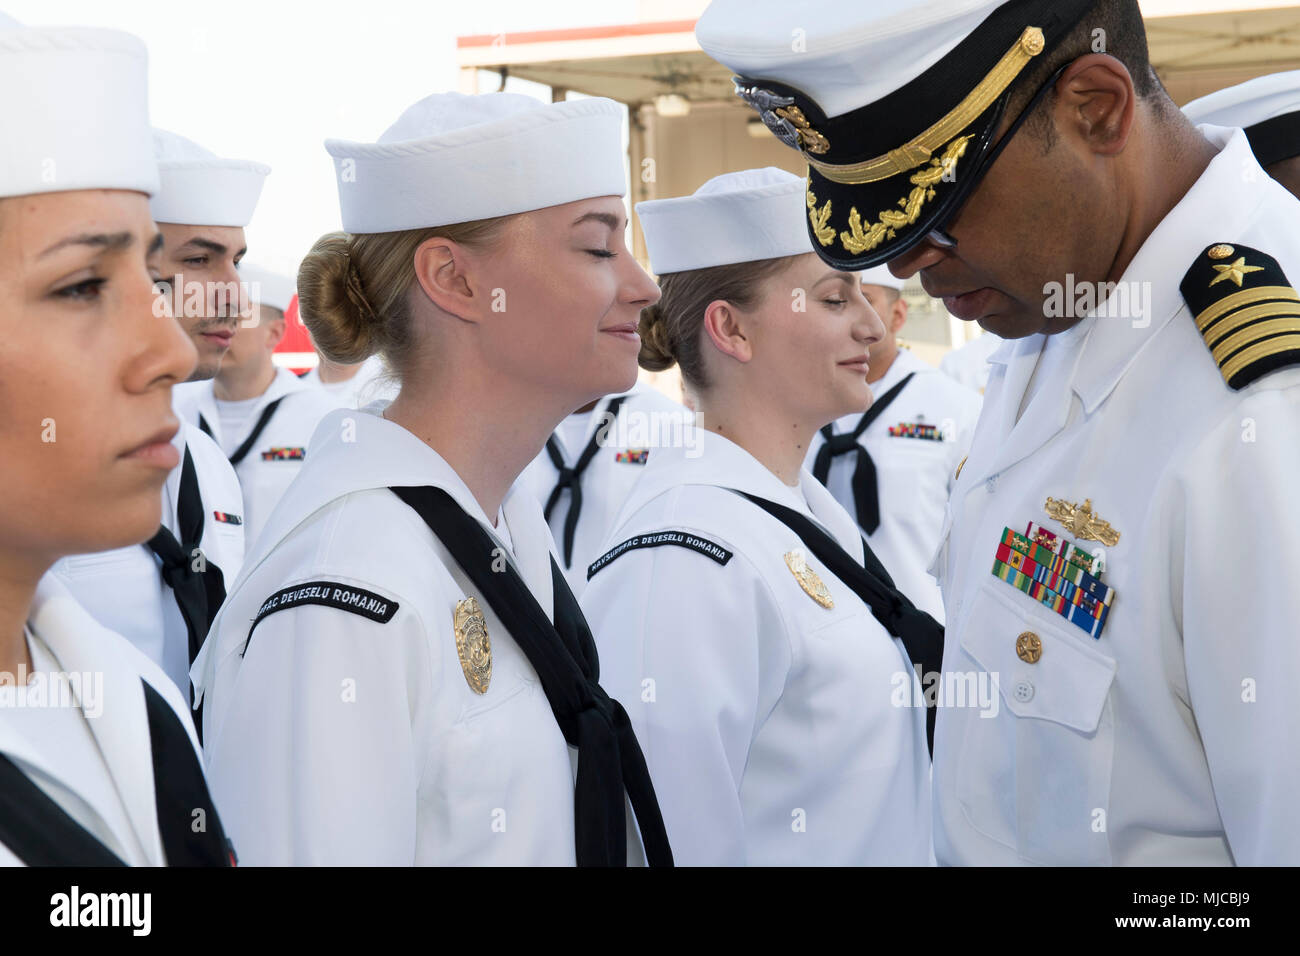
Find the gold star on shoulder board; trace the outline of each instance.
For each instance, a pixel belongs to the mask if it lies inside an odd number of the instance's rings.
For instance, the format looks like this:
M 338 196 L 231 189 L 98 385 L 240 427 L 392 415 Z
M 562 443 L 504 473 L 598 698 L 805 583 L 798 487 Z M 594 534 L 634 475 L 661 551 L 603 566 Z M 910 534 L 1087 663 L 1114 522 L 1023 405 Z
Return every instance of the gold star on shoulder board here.
M 1234 282 L 1236 286 L 1241 287 L 1245 275 L 1254 272 L 1263 271 L 1263 267 L 1246 265 L 1244 256 L 1240 256 L 1232 262 L 1227 264 L 1216 264 L 1212 266 L 1219 274 L 1208 284 L 1212 287 L 1220 281 L 1229 280 Z

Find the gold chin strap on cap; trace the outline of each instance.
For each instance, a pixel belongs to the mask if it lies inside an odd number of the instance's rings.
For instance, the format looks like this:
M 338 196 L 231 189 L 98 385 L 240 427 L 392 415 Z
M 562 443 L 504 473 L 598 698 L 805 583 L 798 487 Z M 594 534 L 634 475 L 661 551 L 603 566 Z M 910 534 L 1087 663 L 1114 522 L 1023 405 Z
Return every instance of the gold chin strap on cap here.
M 985 111 L 1006 89 L 1030 61 L 1044 49 L 1045 41 L 1040 27 L 1026 27 L 1016 42 L 972 91 L 951 111 L 911 141 L 876 158 L 848 165 L 835 165 L 820 161 L 805 153 L 807 163 L 828 180 L 841 184 L 860 185 L 878 181 L 907 172 L 931 160 L 935 151 L 949 142 Z

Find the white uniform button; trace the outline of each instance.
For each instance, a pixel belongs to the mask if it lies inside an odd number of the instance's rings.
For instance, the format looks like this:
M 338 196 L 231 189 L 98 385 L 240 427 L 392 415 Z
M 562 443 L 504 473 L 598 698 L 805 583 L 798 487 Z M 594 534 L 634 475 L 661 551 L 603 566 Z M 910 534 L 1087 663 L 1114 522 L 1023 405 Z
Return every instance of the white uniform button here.
M 1033 684 L 1027 680 L 1021 679 L 1016 682 L 1013 689 L 1014 695 L 1019 702 L 1026 703 L 1032 700 L 1035 692 Z
M 997 475 L 988 478 L 985 483 L 987 493 L 993 494 L 995 490 L 997 481 Z

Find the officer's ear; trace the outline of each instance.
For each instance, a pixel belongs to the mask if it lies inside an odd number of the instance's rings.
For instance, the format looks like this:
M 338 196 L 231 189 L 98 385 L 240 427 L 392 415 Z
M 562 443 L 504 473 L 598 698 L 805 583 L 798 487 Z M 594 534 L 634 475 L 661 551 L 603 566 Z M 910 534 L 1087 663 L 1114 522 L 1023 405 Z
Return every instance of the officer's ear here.
M 1115 57 L 1104 54 L 1088 54 L 1073 61 L 1058 80 L 1055 88 L 1054 117 L 1057 129 L 1080 138 L 1089 150 L 1098 155 L 1118 155 L 1126 146 L 1133 127 L 1137 98 L 1132 78 L 1123 63 Z
M 714 300 L 705 309 L 703 320 L 703 331 L 718 351 L 742 363 L 748 363 L 752 357 L 752 345 L 745 334 L 742 318 L 735 305 L 724 300 Z
M 440 310 L 467 321 L 476 321 L 485 306 L 475 294 L 471 275 L 474 256 L 471 250 L 449 238 L 437 236 L 427 240 L 416 249 L 414 256 L 415 277 L 422 291 Z

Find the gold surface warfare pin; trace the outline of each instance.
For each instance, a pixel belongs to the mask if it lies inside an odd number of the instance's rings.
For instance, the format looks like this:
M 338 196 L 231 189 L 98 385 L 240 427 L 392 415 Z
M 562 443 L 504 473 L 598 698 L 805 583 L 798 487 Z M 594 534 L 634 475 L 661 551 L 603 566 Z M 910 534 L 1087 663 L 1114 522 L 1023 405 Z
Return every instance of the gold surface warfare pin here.
M 1069 533 L 1080 539 L 1098 541 L 1107 546 L 1115 546 L 1119 540 L 1121 534 L 1092 510 L 1091 499 L 1086 499 L 1082 506 L 1066 501 L 1047 497 L 1044 508 L 1049 517 L 1063 525 Z

